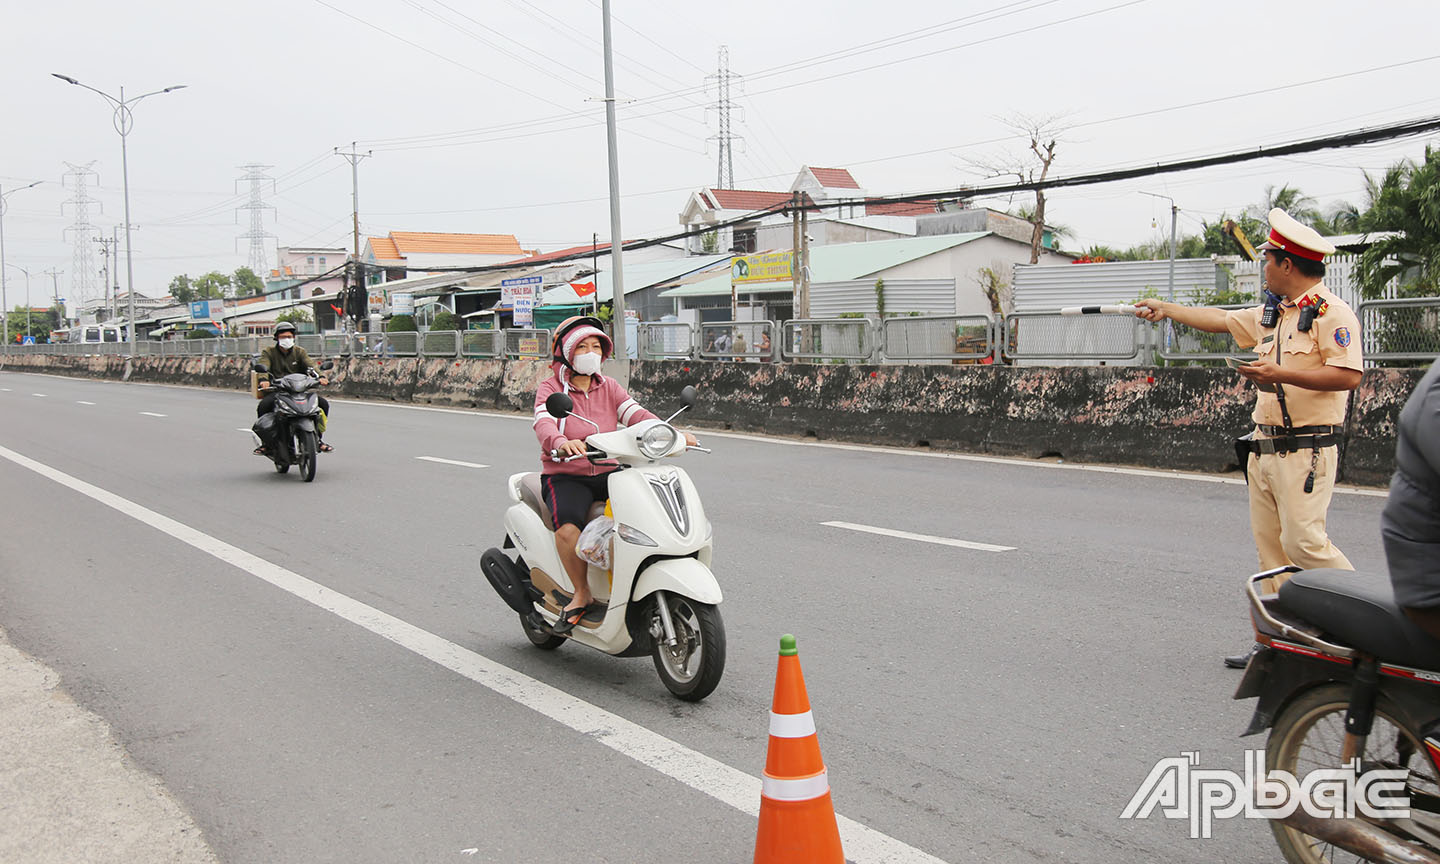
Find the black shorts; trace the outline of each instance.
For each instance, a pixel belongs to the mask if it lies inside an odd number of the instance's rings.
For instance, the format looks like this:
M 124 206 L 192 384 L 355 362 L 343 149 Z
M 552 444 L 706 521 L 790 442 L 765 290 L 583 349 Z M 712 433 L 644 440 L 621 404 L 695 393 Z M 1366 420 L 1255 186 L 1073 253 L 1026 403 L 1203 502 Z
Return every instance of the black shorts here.
M 591 476 L 559 474 L 546 474 L 541 476 L 541 489 L 544 500 L 551 512 L 556 529 L 569 523 L 583 529 L 587 522 L 588 511 L 594 503 L 608 499 L 608 477 L 612 472 Z

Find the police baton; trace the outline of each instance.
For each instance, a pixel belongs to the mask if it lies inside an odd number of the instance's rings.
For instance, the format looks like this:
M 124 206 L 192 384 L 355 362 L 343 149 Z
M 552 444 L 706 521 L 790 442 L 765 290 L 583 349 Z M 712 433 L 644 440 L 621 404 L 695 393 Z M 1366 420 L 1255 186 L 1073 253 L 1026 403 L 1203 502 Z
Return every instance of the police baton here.
M 1095 305 L 1064 307 L 1060 308 L 1060 314 L 1066 316 L 1095 315 L 1125 315 L 1134 316 L 1137 308 L 1133 305 L 1120 304 L 1118 305 Z

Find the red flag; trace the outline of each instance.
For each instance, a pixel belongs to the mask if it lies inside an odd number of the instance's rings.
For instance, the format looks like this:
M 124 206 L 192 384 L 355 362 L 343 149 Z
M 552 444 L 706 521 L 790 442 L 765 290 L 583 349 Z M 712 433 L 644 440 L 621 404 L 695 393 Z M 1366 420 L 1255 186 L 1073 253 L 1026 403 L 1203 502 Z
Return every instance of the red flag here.
M 343 310 L 339 307 L 333 304 L 329 304 L 331 309 L 334 311 L 337 316 L 343 316 L 344 314 Z
M 596 283 L 592 281 L 585 283 L 571 283 L 572 289 L 578 297 L 584 297 L 596 292 Z

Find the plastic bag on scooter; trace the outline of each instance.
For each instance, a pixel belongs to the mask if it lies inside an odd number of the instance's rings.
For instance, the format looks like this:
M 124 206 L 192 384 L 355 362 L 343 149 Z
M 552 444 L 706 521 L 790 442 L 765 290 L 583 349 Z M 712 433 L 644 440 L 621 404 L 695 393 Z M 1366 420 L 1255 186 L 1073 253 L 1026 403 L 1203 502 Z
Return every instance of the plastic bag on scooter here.
M 614 532 L 614 520 L 606 515 L 595 519 L 585 526 L 580 535 L 576 548 L 577 555 L 589 563 L 603 570 L 611 570 L 611 549 Z
M 251 430 L 266 448 L 273 447 L 278 439 L 279 427 L 279 418 L 275 412 L 269 412 L 257 418 Z

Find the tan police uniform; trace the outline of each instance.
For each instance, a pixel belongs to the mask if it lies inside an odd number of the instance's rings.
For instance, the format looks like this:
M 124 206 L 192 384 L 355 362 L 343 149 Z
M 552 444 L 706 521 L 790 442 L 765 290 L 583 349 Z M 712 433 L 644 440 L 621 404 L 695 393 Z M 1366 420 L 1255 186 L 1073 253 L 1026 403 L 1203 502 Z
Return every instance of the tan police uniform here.
M 1249 501 L 1252 531 L 1262 570 L 1292 564 L 1306 569 L 1323 568 L 1354 569 L 1327 536 L 1326 517 L 1338 465 L 1338 440 L 1343 431 L 1348 391 L 1313 391 L 1294 385 L 1277 385 L 1277 392 L 1259 391 L 1252 417 L 1256 424 L 1248 462 Z M 1297 302 L 1284 301 L 1279 308 L 1279 320 L 1274 328 L 1261 327 L 1262 306 L 1227 312 L 1228 330 L 1242 348 L 1256 347 L 1258 355 L 1285 368 L 1310 370 L 1333 366 L 1363 371 L 1359 321 L 1351 308 L 1321 283 L 1313 287 Z M 1271 214 L 1272 238 L 1261 248 L 1283 248 L 1317 261 L 1334 248 L 1278 209 Z M 1324 303 L 1307 332 L 1298 329 L 1304 306 Z M 1320 250 L 1298 246 L 1291 238 L 1297 235 Z

